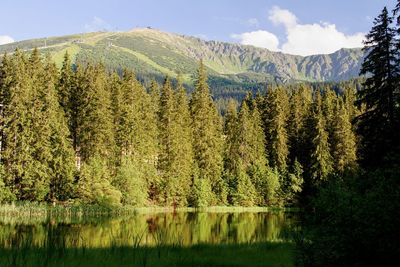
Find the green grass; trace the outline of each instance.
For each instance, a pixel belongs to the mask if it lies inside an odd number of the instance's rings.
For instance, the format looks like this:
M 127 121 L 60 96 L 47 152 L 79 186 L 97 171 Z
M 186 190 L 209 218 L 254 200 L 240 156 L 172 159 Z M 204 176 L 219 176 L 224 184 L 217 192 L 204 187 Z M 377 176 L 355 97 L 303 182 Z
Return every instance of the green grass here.
M 24 202 L 18 202 L 20 203 L 4 204 L 0 205 L 0 217 L 17 217 L 26 218 L 41 217 L 46 218 L 49 216 L 92 217 L 101 216 L 119 216 L 130 215 L 140 213 L 179 212 L 209 212 L 223 213 L 228 212 L 232 213 L 237 212 L 258 212 L 281 211 L 296 211 L 296 208 L 266 207 L 246 207 L 224 206 L 217 206 L 197 208 L 189 207 L 182 207 L 174 209 L 173 207 L 159 207 L 161 206 L 145 207 L 119 206 L 107 207 L 96 205 L 75 204 L 55 205 L 55 206 L 46 203 Z
M 222 245 L 208 245 L 204 244 L 185 247 L 177 245 L 167 246 L 160 244 L 154 247 L 124 247 L 114 246 L 107 248 L 88 248 L 84 247 L 74 248 L 67 248 L 48 244 L 41 248 L 29 247 L 24 247 L 5 249 L 0 249 L 0 266 L 4 267 L 11 266 L 89 266 L 103 267 L 122 266 L 161 267 L 165 266 L 188 267 L 259 267 L 263 266 L 274 267 L 289 267 L 293 266 L 293 244 L 287 243 L 260 243 L 256 244 Z

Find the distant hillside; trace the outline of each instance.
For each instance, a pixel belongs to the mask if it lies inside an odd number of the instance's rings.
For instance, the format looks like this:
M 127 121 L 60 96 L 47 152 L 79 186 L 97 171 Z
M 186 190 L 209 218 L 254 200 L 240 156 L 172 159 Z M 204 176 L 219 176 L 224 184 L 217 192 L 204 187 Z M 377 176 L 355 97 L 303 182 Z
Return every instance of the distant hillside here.
M 177 73 L 181 73 L 186 83 L 190 85 L 198 64 L 198 60 L 202 58 L 208 69 L 212 86 L 215 92 L 225 91 L 235 93 L 236 91 L 259 88 L 267 82 L 278 82 L 287 83 L 301 81 L 339 81 L 357 77 L 363 57 L 362 49 L 342 49 L 332 54 L 326 55 L 316 55 L 304 57 L 285 54 L 251 46 L 213 41 L 205 41 L 198 38 L 163 32 L 147 28 L 141 28 L 126 32 L 98 32 L 23 41 L 0 46 L 0 54 L 6 52 L 11 53 L 18 47 L 24 50 L 28 50 L 37 47 L 44 51 L 50 52 L 57 64 L 61 64 L 64 53 L 68 51 L 75 61 L 82 62 L 103 62 L 108 68 L 117 69 L 127 68 L 134 69 L 140 79 L 145 80 L 153 78 L 160 79 L 166 75 L 176 77 Z

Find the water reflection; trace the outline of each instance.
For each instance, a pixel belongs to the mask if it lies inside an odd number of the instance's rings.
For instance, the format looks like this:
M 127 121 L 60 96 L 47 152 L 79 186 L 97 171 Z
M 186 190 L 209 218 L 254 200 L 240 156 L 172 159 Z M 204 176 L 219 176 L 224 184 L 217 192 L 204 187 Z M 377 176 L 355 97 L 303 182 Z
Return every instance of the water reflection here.
M 121 218 L 94 218 L 85 220 L 69 219 L 60 220 L 51 217 L 45 221 L 20 220 L 16 221 L 9 218 L 0 218 L 0 246 L 9 248 L 26 244 L 39 247 L 45 244 L 53 246 L 72 247 L 102 248 L 117 246 L 139 246 L 176 245 L 185 246 L 202 243 L 211 244 L 235 244 L 272 241 L 283 241 L 283 231 L 295 223 L 296 219 L 295 214 L 280 212 L 266 212 L 254 213 L 250 212 L 236 213 L 213 213 L 179 212 L 174 213 L 140 214 L 134 216 Z

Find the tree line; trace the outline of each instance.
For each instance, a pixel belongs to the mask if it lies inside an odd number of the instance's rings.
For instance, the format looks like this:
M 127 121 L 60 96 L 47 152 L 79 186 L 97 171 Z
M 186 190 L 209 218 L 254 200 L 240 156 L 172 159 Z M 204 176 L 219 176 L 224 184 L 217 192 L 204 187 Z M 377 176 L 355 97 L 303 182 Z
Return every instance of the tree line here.
M 106 70 L 102 64 L 73 64 L 67 52 L 60 71 L 48 55 L 42 56 L 36 48 L 29 55 L 17 49 L 12 55 L 4 55 L 0 67 L 1 138 L 0 201 L 20 200 L 49 202 L 73 200 L 79 203 L 110 205 L 124 204 L 137 206 L 152 205 L 199 206 L 220 205 L 280 205 L 296 203 L 300 196 L 310 194 L 319 184 L 333 174 L 340 174 L 357 168 L 357 138 L 351 122 L 361 111 L 354 106 L 356 87 L 348 85 L 340 96 L 329 86 L 313 87 L 307 84 L 292 86 L 291 90 L 282 86 L 271 86 L 265 94 L 248 94 L 240 104 L 233 99 L 229 100 L 227 112 L 221 117 L 210 93 L 205 66 L 200 62 L 195 82 L 195 89 L 189 98 L 179 78 L 175 86 L 167 76 L 161 85 L 153 81 L 146 89 L 129 69 L 119 72 Z

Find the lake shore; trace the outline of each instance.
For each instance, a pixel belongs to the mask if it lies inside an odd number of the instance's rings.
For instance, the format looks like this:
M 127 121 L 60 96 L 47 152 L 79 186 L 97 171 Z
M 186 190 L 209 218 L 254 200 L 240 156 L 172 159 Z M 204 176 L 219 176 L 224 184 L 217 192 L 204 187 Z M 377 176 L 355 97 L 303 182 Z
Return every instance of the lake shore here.
M 251 207 L 229 206 L 192 207 L 171 207 L 154 206 L 144 207 L 122 206 L 107 206 L 74 204 L 68 205 L 54 205 L 46 203 L 38 203 L 22 202 L 22 203 L 0 204 L 0 216 L 5 217 L 9 216 L 26 217 L 37 217 L 60 216 L 67 216 L 80 217 L 85 216 L 94 217 L 101 216 L 122 216 L 146 213 L 162 213 L 185 212 L 207 212 L 214 213 L 227 212 L 231 213 L 242 212 L 261 212 L 284 211 L 298 211 L 299 209 L 295 207 Z

